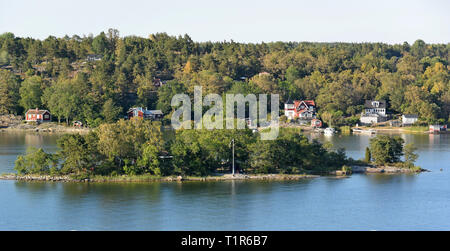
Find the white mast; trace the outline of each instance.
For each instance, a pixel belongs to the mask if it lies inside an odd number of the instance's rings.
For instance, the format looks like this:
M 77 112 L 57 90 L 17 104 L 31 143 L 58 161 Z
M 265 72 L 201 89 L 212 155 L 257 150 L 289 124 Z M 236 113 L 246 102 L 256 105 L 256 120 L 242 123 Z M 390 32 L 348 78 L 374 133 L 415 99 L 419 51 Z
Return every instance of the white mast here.
M 235 168 L 234 153 L 234 144 L 235 146 L 234 141 L 234 137 L 232 140 L 232 175 L 234 176 L 235 172 Z

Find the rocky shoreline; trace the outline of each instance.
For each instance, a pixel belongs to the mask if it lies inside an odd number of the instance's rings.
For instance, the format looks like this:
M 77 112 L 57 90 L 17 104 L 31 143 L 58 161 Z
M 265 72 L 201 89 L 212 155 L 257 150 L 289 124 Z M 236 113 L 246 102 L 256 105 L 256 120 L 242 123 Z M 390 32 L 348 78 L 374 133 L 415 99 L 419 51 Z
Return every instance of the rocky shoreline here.
M 351 166 L 352 170 L 352 173 L 356 173 L 373 174 L 377 173 L 392 174 L 399 174 L 403 173 L 404 174 L 408 174 L 424 172 L 428 172 L 428 170 L 420 168 L 419 169 L 415 169 L 403 168 L 391 166 Z M 335 171 L 338 172 L 343 172 L 341 171 Z
M 296 180 L 309 179 L 321 177 L 320 175 L 292 174 L 265 174 L 253 175 L 239 174 L 234 175 L 229 174 L 203 177 L 181 176 L 176 176 L 160 177 L 147 175 L 135 176 L 97 176 L 86 178 L 74 178 L 67 175 L 61 176 L 39 175 L 28 175 L 4 174 L 0 176 L 0 180 L 32 181 L 51 182 L 81 182 L 104 183 L 116 183 L 139 182 L 171 182 L 194 181 L 218 181 L 241 180 L 249 181 L 254 180 L 279 181 Z M 411 174 L 430 171 L 423 169 L 418 170 L 387 166 L 378 167 L 368 166 L 352 166 L 352 173 L 367 174 Z M 337 170 L 329 174 L 336 177 L 350 176 L 344 172 Z
M 239 180 L 297 180 L 314 178 L 321 177 L 318 175 L 295 175 L 275 174 L 253 175 L 244 175 L 240 174 L 234 175 L 229 174 L 217 176 L 197 177 L 170 176 L 168 177 L 144 176 L 118 176 L 114 177 L 106 176 L 97 176 L 90 178 L 83 178 L 79 179 L 68 176 L 33 175 L 4 174 L 0 176 L 0 180 L 32 181 L 57 182 L 89 182 L 100 183 L 109 182 L 113 183 L 128 182 L 165 182 L 198 181 L 216 181 Z

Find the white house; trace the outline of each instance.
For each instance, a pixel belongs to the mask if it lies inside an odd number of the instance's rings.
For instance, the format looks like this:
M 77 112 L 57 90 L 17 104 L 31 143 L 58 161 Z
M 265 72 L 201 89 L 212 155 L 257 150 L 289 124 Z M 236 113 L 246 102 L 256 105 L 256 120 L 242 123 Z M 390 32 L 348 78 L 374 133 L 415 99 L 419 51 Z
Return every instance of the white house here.
M 386 111 L 386 101 L 384 100 L 366 100 L 364 107 L 364 110 L 360 118 L 361 123 L 364 124 L 370 124 L 382 122 L 387 120 Z
M 412 114 L 403 114 L 402 117 L 402 125 L 411 125 L 417 122 L 418 120 L 418 115 Z

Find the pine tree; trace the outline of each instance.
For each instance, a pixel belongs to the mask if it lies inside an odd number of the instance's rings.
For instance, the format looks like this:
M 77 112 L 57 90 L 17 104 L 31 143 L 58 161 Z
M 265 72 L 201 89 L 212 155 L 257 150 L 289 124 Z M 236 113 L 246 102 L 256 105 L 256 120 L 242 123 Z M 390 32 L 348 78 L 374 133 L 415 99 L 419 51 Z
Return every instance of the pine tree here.
M 365 154 L 365 161 L 366 163 L 370 163 L 371 159 L 371 153 L 369 147 L 366 147 Z

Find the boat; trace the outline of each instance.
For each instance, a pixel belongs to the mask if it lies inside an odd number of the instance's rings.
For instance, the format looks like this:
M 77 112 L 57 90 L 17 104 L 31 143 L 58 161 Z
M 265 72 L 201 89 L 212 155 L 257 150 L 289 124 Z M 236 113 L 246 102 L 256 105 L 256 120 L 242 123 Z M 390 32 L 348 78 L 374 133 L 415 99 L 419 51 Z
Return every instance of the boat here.
M 375 129 L 371 129 L 367 130 L 367 129 L 354 128 L 353 130 L 352 128 L 353 133 L 369 134 L 375 134 L 376 132 L 376 130 Z
M 328 129 L 327 127 L 324 131 L 324 135 L 330 136 L 334 134 L 335 133 L 335 129 L 333 128 L 328 127 Z

